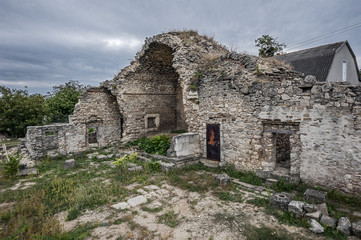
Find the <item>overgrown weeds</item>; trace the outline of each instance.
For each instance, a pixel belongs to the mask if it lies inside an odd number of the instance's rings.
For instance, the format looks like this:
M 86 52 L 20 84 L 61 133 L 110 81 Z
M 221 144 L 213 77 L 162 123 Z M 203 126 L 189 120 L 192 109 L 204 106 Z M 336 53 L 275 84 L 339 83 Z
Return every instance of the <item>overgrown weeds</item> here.
M 246 238 L 246 239 L 253 240 L 259 240 L 263 239 L 272 240 L 287 240 L 296 239 L 292 236 L 288 234 L 284 231 L 272 229 L 268 227 L 264 226 L 263 226 L 259 228 L 252 226 L 248 225 L 246 228 L 246 231 L 244 231 Z M 301 239 L 300 236 L 297 236 L 297 239 Z
M 167 155 L 167 150 L 169 149 L 170 145 L 170 136 L 163 134 L 162 135 L 156 136 L 155 136 L 151 138 L 144 137 L 134 141 L 128 142 L 127 146 L 136 146 L 145 151 L 145 152 L 150 154 Z
M 179 225 L 178 214 L 175 214 L 173 210 L 169 210 L 169 211 L 159 216 L 158 217 L 158 222 L 166 225 L 170 227 L 174 228 Z
M 17 154 L 13 155 L 12 154 L 8 154 L 6 158 L 2 161 L 0 161 L 0 168 L 2 172 L 5 177 L 11 179 L 15 178 L 18 172 L 19 172 L 21 157 L 22 159 L 21 155 Z

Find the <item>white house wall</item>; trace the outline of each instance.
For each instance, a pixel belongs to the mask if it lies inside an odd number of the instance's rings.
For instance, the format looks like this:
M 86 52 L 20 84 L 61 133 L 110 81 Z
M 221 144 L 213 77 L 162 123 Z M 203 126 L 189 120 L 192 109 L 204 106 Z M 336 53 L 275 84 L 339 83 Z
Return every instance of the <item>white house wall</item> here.
M 344 44 L 336 53 L 334 58 L 332 64 L 330 71 L 327 78 L 327 82 L 342 82 L 343 66 L 342 68 L 343 61 L 347 61 L 347 78 L 346 80 L 352 84 L 360 84 L 359 79 L 358 81 L 359 77 L 357 74 L 357 70 L 355 65 L 354 60 L 346 44 Z

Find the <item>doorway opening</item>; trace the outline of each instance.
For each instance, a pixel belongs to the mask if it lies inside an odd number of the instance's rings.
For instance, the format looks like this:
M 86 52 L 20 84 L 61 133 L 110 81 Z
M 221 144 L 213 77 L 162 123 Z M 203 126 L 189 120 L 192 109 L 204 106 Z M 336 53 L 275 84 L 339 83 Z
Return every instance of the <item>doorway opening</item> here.
M 300 172 L 300 164 L 301 144 L 301 140 L 299 130 L 299 123 L 297 122 L 266 121 L 263 124 L 263 160 L 262 165 L 263 171 L 270 172 L 277 176 L 299 176 Z
M 220 125 L 218 124 L 207 124 L 206 142 L 207 150 L 207 159 L 215 161 L 220 161 Z
M 97 136 L 97 128 L 95 127 L 89 127 L 87 128 L 88 138 L 88 144 L 94 144 L 98 143 Z
M 276 169 L 282 168 L 288 170 L 286 171 L 290 171 L 291 163 L 290 164 L 291 157 L 291 153 L 290 138 L 291 134 L 283 133 L 275 133 L 274 136 L 276 144 L 275 143 L 276 149 Z

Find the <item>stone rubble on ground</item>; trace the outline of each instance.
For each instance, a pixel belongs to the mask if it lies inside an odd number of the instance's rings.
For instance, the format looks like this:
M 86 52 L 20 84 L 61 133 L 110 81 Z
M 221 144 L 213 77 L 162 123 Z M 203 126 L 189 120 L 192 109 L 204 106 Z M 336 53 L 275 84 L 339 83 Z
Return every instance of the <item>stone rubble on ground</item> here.
M 69 159 L 65 161 L 64 164 L 64 169 L 71 169 L 76 167 L 76 163 L 75 159 Z
M 312 189 L 307 189 L 304 194 L 304 197 L 305 201 L 312 203 L 316 203 L 319 204 L 324 203 L 326 202 L 327 192 L 320 191 Z
M 311 231 L 317 234 L 323 233 L 324 231 L 324 229 L 321 224 L 319 224 L 316 220 L 312 219 L 310 219 L 310 223 L 311 227 L 309 228 L 310 230 Z
M 231 180 L 229 176 L 227 174 L 223 173 L 224 174 L 219 174 L 215 176 L 215 180 L 217 184 L 217 185 L 222 186 L 226 186 L 230 184 L 230 180 Z
M 320 218 L 320 223 L 325 225 L 326 226 L 330 228 L 335 228 L 337 223 L 337 220 L 333 218 L 326 215 L 322 215 L 321 220 Z
M 318 222 L 320 219 L 321 215 L 322 215 L 320 211 L 315 211 L 317 212 L 307 213 L 306 212 L 305 217 L 317 220 Z
M 100 154 L 102 155 L 98 155 L 97 158 L 99 160 L 104 160 L 108 158 L 106 155 Z
M 319 211 L 320 211 L 322 215 L 326 215 L 327 216 L 329 215 L 327 205 L 326 203 L 324 203 L 317 205 L 318 212 Z
M 346 235 L 351 235 L 351 223 L 347 217 L 341 217 L 338 222 L 337 230 L 342 233 Z
M 19 172 L 19 176 L 25 176 L 34 175 L 38 175 L 38 170 L 35 168 L 24 168 L 26 169 L 21 169 Z
M 147 202 L 147 198 L 143 195 L 140 195 L 138 196 L 127 200 L 127 203 L 132 207 L 133 207 L 143 204 Z
M 127 209 L 131 207 L 127 202 L 122 202 L 112 205 L 110 206 L 115 209 L 122 210 Z
M 277 179 L 267 178 L 265 184 L 267 186 L 272 186 L 276 184 L 277 184 L 278 180 Z
M 361 238 L 361 221 L 356 222 L 352 223 L 352 234 L 360 238 Z
M 270 199 L 270 205 L 278 209 L 287 210 L 288 210 L 288 204 L 292 201 L 292 197 L 289 194 L 285 193 L 276 193 L 272 195 Z
M 293 212 L 296 216 L 301 217 L 304 215 L 304 207 L 305 203 L 300 201 L 291 201 L 288 205 L 288 210 L 289 212 Z
M 318 209 L 316 205 L 312 204 L 307 204 L 307 202 L 304 206 L 304 210 L 308 213 L 312 213 L 317 211 Z

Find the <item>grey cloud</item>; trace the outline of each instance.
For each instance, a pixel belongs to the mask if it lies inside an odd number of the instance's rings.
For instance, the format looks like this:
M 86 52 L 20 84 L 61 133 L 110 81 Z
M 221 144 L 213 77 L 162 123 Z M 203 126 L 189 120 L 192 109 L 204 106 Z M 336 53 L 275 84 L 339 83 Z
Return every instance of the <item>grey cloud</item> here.
M 1 0 L 0 5 L 0 83 L 12 87 L 17 87 L 28 80 L 32 92 L 50 91 L 52 87 L 44 87 L 60 84 L 71 79 L 80 81 L 86 84 L 96 85 L 101 81 L 109 79 L 129 63 L 141 46 L 145 38 L 163 32 L 176 29 L 196 29 L 201 34 L 211 35 L 219 42 L 239 51 L 246 51 L 252 54 L 257 54 L 257 50 L 254 46 L 254 40 L 264 34 L 278 36 L 280 41 L 290 45 L 348 26 L 361 21 L 361 6 L 358 0 L 343 1 L 333 0 L 300 0 L 294 1 L 282 0 L 264 1 L 260 0 L 248 1 L 239 1 L 225 0 L 221 1 L 201 0 L 196 1 L 186 0 L 171 1 L 161 0 L 148 1 L 134 0 L 123 1 L 113 0 L 106 1 L 88 0 L 71 1 L 67 0 L 35 0 L 31 1 L 9 0 Z M 348 39 L 359 61 L 361 54 L 360 28 L 301 47 L 304 48 Z

